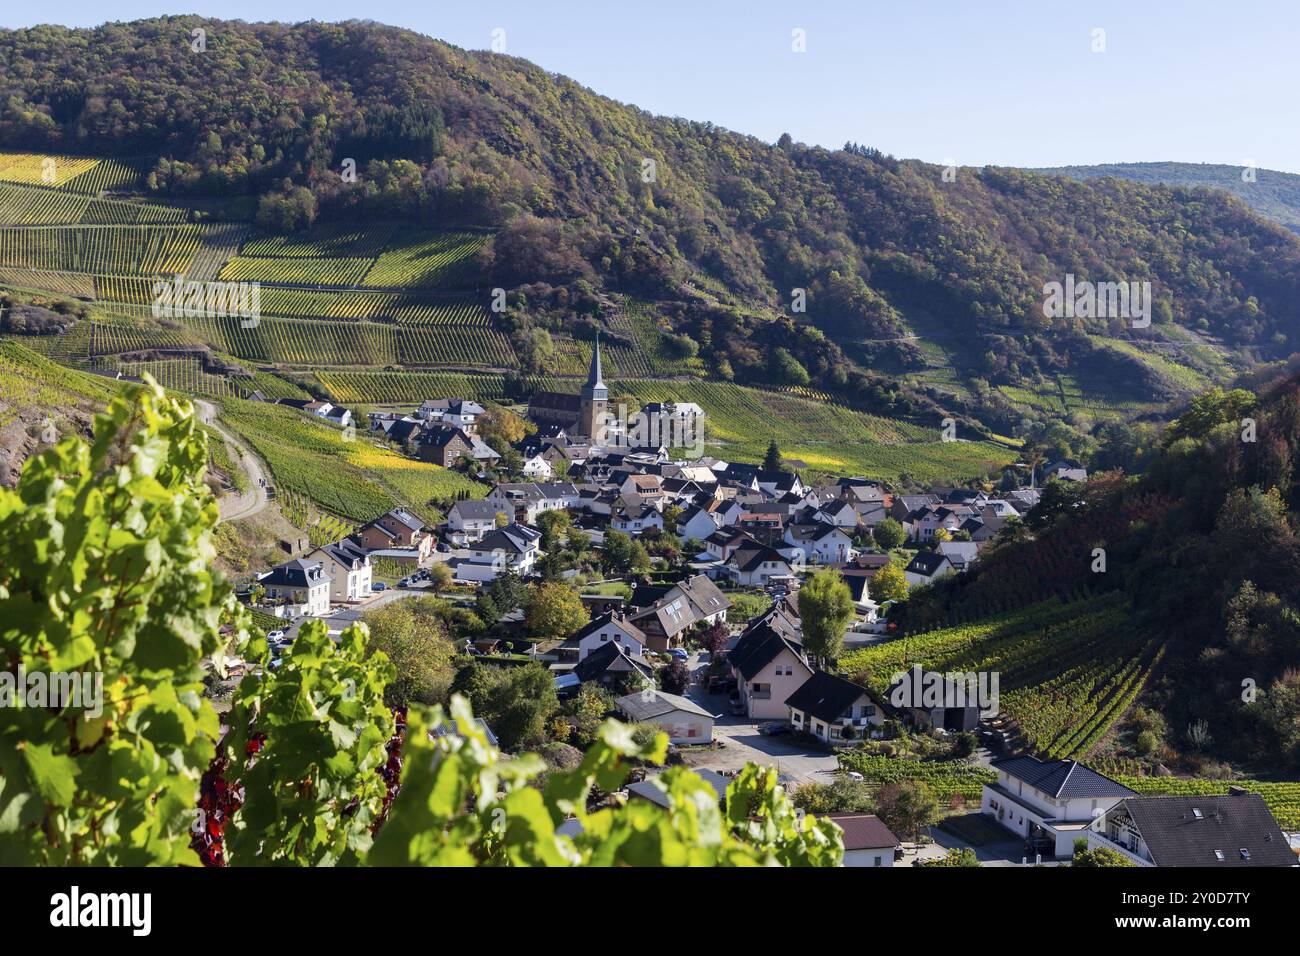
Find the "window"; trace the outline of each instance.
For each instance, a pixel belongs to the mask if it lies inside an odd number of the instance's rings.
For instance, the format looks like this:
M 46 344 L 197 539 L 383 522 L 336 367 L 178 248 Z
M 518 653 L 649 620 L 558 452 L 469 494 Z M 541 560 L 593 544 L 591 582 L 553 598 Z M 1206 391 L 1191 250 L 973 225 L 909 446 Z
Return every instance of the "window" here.
M 1249 850 L 1246 848 L 1240 848 L 1239 850 L 1240 858 L 1244 861 L 1249 861 L 1251 857 Z
M 1196 807 L 1192 808 L 1192 812 L 1194 819 L 1198 820 L 1202 820 L 1204 817 L 1202 810 Z
M 879 854 L 874 857 L 873 867 L 880 867 L 884 864 L 882 862 L 882 858 Z
M 1225 862 L 1225 855 L 1221 849 L 1217 849 L 1214 851 L 1215 857 L 1217 862 Z

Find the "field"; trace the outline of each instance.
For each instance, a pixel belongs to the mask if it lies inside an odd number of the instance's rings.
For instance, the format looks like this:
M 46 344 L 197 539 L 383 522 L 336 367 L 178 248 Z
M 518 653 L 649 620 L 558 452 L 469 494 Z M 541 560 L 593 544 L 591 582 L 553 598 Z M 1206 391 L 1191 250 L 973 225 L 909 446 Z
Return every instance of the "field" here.
M 137 165 L 116 160 L 48 154 L 0 152 L 0 181 L 65 189 L 70 191 L 94 195 L 100 192 L 138 184 L 142 173 Z
M 230 399 L 223 402 L 221 420 L 249 441 L 271 468 L 277 488 L 304 497 L 328 513 L 362 524 L 399 504 L 413 508 L 427 521 L 436 520 L 436 511 L 429 502 L 450 500 L 461 491 L 480 497 L 488 489 L 449 470 L 409 459 L 388 449 L 372 445 L 364 430 L 357 429 L 349 441 L 347 432 L 315 420 L 290 407 Z
M 259 236 L 246 243 L 240 251 L 242 255 L 253 257 L 281 257 L 324 258 L 337 257 L 374 259 L 394 232 L 391 224 L 357 226 L 319 226 L 306 233 L 286 236 L 276 235 Z
M 229 260 L 221 270 L 219 276 L 222 281 L 254 281 L 285 284 L 301 284 L 327 286 L 355 286 L 370 267 L 371 259 L 287 257 L 279 258 L 252 257 L 241 255 Z
M 85 407 L 97 410 L 117 394 L 121 386 L 109 379 L 69 369 L 27 348 L 14 339 L 1 339 L 0 344 L 0 425 L 6 424 L 21 412 L 47 408 L 56 419 L 61 419 L 71 409 Z
M 928 761 L 871 754 L 859 751 L 844 751 L 839 754 L 839 761 L 842 768 L 862 773 L 868 785 L 874 787 L 911 781 L 923 782 L 942 803 L 946 803 L 955 795 L 975 804 L 980 800 L 983 784 L 995 782 L 996 774 L 991 770 L 954 761 Z
M 432 396 L 455 396 L 480 400 L 502 400 L 505 396 L 505 375 L 450 372 L 406 372 L 318 371 L 314 375 L 335 402 L 367 404 L 401 404 L 421 401 Z
M 1001 710 L 1018 725 L 1030 750 L 1048 757 L 1083 757 L 1096 746 L 1137 697 L 1160 657 L 1155 641 L 1127 626 L 1129 613 L 1119 593 L 1070 603 L 1048 600 L 1013 613 L 971 624 L 914 635 L 850 653 L 839 660 L 840 671 L 884 693 L 893 675 L 918 663 L 929 670 L 998 673 Z
M 794 395 L 719 382 L 668 382 L 652 380 L 615 381 L 611 400 L 625 391 L 639 403 L 654 401 L 689 401 L 698 403 L 707 411 L 706 441 L 717 446 L 710 451 L 720 457 L 760 462 L 770 440 L 776 440 L 785 456 L 801 459 L 812 472 L 860 474 L 882 479 L 922 482 L 982 477 L 1015 459 L 1007 448 L 986 442 L 941 442 L 938 424 L 932 429 Z

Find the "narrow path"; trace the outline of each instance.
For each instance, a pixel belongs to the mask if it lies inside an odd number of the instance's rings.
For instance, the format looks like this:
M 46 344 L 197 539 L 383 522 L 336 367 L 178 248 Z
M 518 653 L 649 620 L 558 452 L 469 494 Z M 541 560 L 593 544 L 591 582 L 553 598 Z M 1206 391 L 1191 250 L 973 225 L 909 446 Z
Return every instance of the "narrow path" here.
M 220 520 L 235 521 L 253 516 L 264 510 L 268 504 L 267 490 L 263 482 L 270 483 L 269 471 L 247 445 L 216 422 L 217 410 L 213 404 L 203 399 L 193 399 L 200 421 L 214 430 L 239 452 L 239 459 L 249 480 L 249 491 L 239 495 L 228 495 L 219 500 Z

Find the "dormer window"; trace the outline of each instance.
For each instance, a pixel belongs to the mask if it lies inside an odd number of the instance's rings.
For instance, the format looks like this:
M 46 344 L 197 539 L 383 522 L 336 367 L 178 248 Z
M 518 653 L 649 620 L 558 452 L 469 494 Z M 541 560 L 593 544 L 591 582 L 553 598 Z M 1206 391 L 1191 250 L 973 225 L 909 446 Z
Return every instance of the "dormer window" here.
M 1192 812 L 1194 819 L 1199 820 L 1203 819 L 1204 817 L 1202 810 L 1199 808 L 1192 808 Z
M 1240 848 L 1239 852 L 1241 860 L 1245 861 L 1249 861 L 1251 857 L 1249 850 L 1246 848 Z
M 1214 851 L 1215 857 L 1217 862 L 1225 862 L 1225 855 L 1221 849 L 1217 849 Z

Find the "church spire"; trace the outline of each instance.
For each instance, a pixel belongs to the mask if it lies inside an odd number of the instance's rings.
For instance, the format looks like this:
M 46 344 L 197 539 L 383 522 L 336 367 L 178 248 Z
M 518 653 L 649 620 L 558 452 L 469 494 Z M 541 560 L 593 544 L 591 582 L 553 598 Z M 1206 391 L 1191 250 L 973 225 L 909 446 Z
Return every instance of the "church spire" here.
M 603 380 L 599 336 L 599 331 L 597 331 L 594 349 L 586 384 L 586 388 L 590 390 L 600 389 L 605 390 L 606 386 Z

